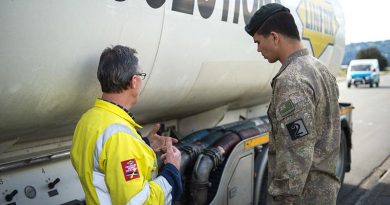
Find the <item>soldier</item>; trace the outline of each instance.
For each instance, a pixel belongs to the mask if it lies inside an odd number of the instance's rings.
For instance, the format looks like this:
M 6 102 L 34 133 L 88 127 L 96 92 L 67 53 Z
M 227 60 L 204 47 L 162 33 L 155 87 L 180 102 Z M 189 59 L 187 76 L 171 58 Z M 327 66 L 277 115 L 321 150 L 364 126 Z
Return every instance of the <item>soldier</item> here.
M 254 41 L 257 45 L 257 49 L 271 64 L 279 60 L 282 66 L 272 81 L 272 96 L 268 110 L 268 114 L 272 127 L 272 131 L 269 144 L 269 184 L 268 191 L 272 198 L 273 204 L 335 204 L 341 181 L 336 176 L 336 163 L 339 157 L 340 141 L 340 127 L 338 102 L 339 92 L 335 78 L 319 60 L 309 55 L 308 51 L 301 42 L 299 32 L 289 9 L 279 4 L 273 3 L 263 6 L 254 14 L 249 23 L 245 28 L 246 32 L 253 37 Z

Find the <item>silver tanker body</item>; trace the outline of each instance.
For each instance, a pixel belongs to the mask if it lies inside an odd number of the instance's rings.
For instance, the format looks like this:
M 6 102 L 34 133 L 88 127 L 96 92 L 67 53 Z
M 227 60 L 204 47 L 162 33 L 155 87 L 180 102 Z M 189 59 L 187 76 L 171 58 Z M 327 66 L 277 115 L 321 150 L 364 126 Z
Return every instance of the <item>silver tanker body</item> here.
M 344 21 L 342 12 L 337 2 L 321 0 L 297 0 L 281 1 L 245 0 L 206 1 L 185 0 L 131 0 L 121 2 L 112 0 L 24 1 L 5 0 L 0 2 L 0 160 L 1 171 L 16 168 L 43 157 L 52 157 L 66 155 L 71 144 L 71 137 L 75 124 L 83 112 L 93 104 L 94 99 L 101 96 L 100 87 L 96 78 L 96 71 L 100 53 L 105 48 L 113 45 L 120 44 L 132 47 L 138 51 L 141 67 L 148 75 L 143 84 L 140 100 L 132 111 L 140 123 L 146 125 L 156 122 L 163 122 L 172 126 L 182 137 L 197 130 L 256 116 L 264 115 L 271 93 L 270 81 L 279 68 L 280 64 L 269 64 L 257 51 L 252 38 L 245 33 L 244 26 L 251 16 L 259 7 L 267 2 L 279 2 L 289 7 L 296 20 L 304 42 L 313 55 L 325 62 L 334 74 L 341 62 L 344 50 Z M 8 188 L 11 183 L 8 179 L 8 183 L 0 183 L 0 188 Z

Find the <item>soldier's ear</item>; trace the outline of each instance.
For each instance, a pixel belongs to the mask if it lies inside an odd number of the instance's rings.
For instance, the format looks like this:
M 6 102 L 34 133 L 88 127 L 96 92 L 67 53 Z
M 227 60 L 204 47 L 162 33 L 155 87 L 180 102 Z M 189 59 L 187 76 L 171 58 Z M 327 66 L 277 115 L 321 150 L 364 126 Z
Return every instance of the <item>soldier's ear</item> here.
M 277 45 L 279 43 L 280 39 L 280 38 L 279 34 L 275 32 L 271 32 L 270 34 L 273 41 L 274 45 Z

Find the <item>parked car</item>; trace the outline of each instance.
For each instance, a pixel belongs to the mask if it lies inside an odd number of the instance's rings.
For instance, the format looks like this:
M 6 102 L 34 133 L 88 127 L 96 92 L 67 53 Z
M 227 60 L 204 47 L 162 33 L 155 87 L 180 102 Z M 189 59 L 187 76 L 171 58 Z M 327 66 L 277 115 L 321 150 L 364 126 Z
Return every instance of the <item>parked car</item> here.
M 377 59 L 356 59 L 351 61 L 348 67 L 347 72 L 347 87 L 350 88 L 352 84 L 353 86 L 354 84 L 356 88 L 359 85 L 369 84 L 371 88 L 375 84 L 376 88 L 377 87 L 379 86 L 380 78 L 379 67 L 379 63 Z

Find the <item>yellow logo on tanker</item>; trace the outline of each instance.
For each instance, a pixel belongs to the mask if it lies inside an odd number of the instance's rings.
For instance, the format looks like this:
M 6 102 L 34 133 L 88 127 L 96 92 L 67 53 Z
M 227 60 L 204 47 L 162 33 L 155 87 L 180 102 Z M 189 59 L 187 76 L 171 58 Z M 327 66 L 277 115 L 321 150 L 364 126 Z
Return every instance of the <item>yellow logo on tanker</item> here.
M 325 50 L 328 45 L 333 45 L 335 42 L 335 38 L 336 32 L 338 28 L 338 23 L 331 4 L 325 0 L 302 0 L 299 5 L 297 11 L 303 25 L 303 31 L 302 38 L 309 40 L 315 57 L 320 57 Z

